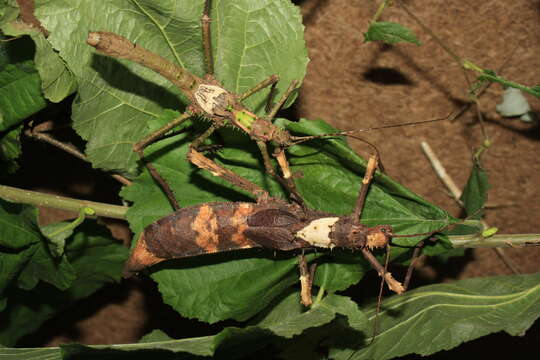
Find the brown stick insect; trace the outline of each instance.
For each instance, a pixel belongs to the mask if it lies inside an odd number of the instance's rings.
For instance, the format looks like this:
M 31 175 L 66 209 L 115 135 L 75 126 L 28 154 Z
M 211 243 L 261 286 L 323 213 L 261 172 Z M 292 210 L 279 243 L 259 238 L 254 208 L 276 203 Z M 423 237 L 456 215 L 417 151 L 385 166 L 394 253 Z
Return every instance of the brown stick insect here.
M 399 294 L 405 291 L 408 281 L 405 285 L 395 279 L 374 256 L 370 250 L 387 247 L 392 237 L 397 237 L 390 225 L 380 225 L 369 227 L 359 223 L 369 185 L 377 166 L 377 156 L 372 156 L 369 160 L 353 213 L 344 217 L 308 209 L 295 203 L 287 203 L 279 199 L 262 196 L 257 203 L 236 202 L 206 203 L 181 209 L 149 225 L 141 234 L 124 269 L 125 276 L 129 276 L 145 268 L 170 259 L 176 259 L 220 252 L 262 247 L 282 251 L 302 250 L 318 248 L 322 249 L 345 248 L 360 251 L 364 257 L 378 273 L 391 290 Z M 302 301 L 305 306 L 311 304 L 311 285 L 314 269 L 308 270 L 304 257 L 300 256 L 300 267 L 302 290 Z M 242 182 L 254 189 L 259 188 L 247 180 L 225 170 L 226 178 L 232 177 L 235 184 Z M 204 166 L 212 167 L 214 174 L 222 176 L 224 170 L 212 163 Z M 198 161 L 206 161 L 204 157 L 200 157 Z

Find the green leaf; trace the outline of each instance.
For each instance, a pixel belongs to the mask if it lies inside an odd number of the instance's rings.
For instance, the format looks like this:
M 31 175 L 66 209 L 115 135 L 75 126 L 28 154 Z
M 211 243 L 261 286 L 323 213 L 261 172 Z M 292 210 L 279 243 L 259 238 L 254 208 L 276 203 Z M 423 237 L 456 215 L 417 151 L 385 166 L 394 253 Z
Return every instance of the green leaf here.
M 53 285 L 59 289 L 64 290 L 70 287 L 76 276 L 75 271 L 64 255 L 55 259 L 52 255 L 44 238 L 39 243 L 33 246 L 33 252 L 31 257 L 24 268 L 19 275 L 17 280 L 19 289 L 30 290 L 36 286 L 40 280 L 44 281 Z
M 38 359 L 57 360 L 61 360 L 62 358 L 60 349 L 58 347 L 38 348 L 3 348 L 0 345 L 0 357 L 11 358 L 15 358 L 19 360 L 33 360 Z
M 515 336 L 523 334 L 540 315 L 540 274 L 504 276 L 462 280 L 453 283 L 427 286 L 408 292 L 400 296 L 393 296 L 384 301 L 379 316 L 379 332 L 371 346 L 360 345 L 358 350 L 333 349 L 329 356 L 336 359 L 389 359 L 413 353 L 426 356 L 442 350 L 447 350 L 457 346 L 463 342 L 472 340 L 488 334 L 503 331 Z M 374 317 L 374 309 L 369 316 L 371 321 Z
M 71 94 L 76 90 L 76 80 L 72 73 L 60 57 L 54 50 L 42 33 L 38 33 L 31 36 L 36 45 L 35 65 L 40 75 L 42 82 L 42 90 L 45 98 L 53 102 L 59 102 Z
M 51 252 L 55 257 L 61 257 L 64 253 L 65 242 L 67 238 L 71 236 L 76 227 L 82 223 L 87 215 L 95 215 L 92 213 L 87 214 L 87 211 L 93 211 L 92 209 L 85 207 L 80 209 L 78 217 L 72 221 L 66 221 L 55 223 L 50 224 L 41 227 L 42 234 L 47 237 L 49 241 L 48 245 Z
M 35 251 L 34 246 L 39 245 L 41 237 L 36 221 L 37 213 L 35 209 L 31 206 L 11 203 L 0 199 L 0 226 L 3 230 L 0 234 L 0 264 L 3 268 L 0 272 L 0 294 L 2 294 L 12 281 L 17 278 L 32 256 Z
M 22 125 L 17 127 L 10 131 L 0 132 L 0 177 L 13 173 L 18 169 L 18 164 L 16 160 L 21 154 L 20 133 L 22 129 Z
M 242 255 L 234 253 L 192 258 L 181 261 L 170 262 L 163 266 L 155 266 L 159 271 L 152 272 L 152 278 L 157 282 L 164 301 L 184 316 L 191 318 L 195 317 L 200 320 L 211 323 L 230 318 L 240 321 L 247 320 L 265 307 L 287 288 L 296 283 L 298 279 L 296 258 L 275 259 L 267 253 L 243 251 Z
M 480 219 L 483 214 L 482 210 L 487 200 L 487 192 L 490 187 L 487 172 L 482 167 L 479 159 L 475 158 L 473 160 L 473 164 L 469 178 L 461 196 L 460 199 L 464 204 L 467 216 L 473 219 Z
M 169 82 L 151 71 L 128 61 L 120 61 L 96 54 L 94 49 L 86 44 L 87 32 L 97 30 L 115 32 L 184 67 L 196 75 L 203 75 L 203 52 L 200 20 L 204 1 L 174 0 L 166 3 L 144 0 L 117 0 L 97 3 L 82 0 L 43 2 L 36 4 L 36 16 L 51 33 L 47 40 L 77 79 L 79 88 L 73 109 L 74 128 L 87 142 L 86 154 L 95 167 L 135 174 L 137 157 L 132 150 L 133 144 L 145 136 L 146 122 L 158 116 L 167 108 L 183 111 L 188 102 Z M 216 75 L 229 90 L 242 92 L 273 74 L 278 74 L 282 80 L 278 86 L 279 96 L 293 79 L 303 79 L 307 58 L 299 10 L 286 0 L 243 1 L 227 0 L 212 3 L 212 32 Z M 247 102 L 258 110 L 267 89 L 251 97 Z
M 340 253 L 334 253 L 331 257 L 323 258 L 323 262 L 318 261 L 319 265 L 317 266 L 313 284 L 323 288 L 329 292 L 343 291 L 353 284 L 358 283 L 362 278 L 366 272 L 367 268 L 361 255 L 351 256 L 350 254 Z
M 110 238 L 110 234 L 103 226 L 99 226 L 93 221 L 87 221 L 76 229 L 75 233 L 67 242 L 65 255 L 76 276 L 68 290 L 62 291 L 44 282 L 39 282 L 31 291 L 12 288 L 7 291 L 7 307 L 0 315 L 0 344 L 11 346 L 22 336 L 35 331 L 42 323 L 70 305 L 75 301 L 88 296 L 108 282 L 119 281 L 122 267 L 127 257 L 127 250 L 120 244 Z
M 22 120 L 42 109 L 46 106 L 46 102 L 41 92 L 41 81 L 32 61 L 26 61 L 18 64 L 7 64 L 0 72 L 0 132 L 8 129 L 17 124 Z
M 174 340 L 161 330 L 157 329 L 156 329 L 143 336 L 139 341 L 139 343 L 156 342 Z
M 415 44 L 419 46 L 421 45 L 420 41 L 416 37 L 412 31 L 400 24 L 391 22 L 372 22 L 369 26 L 368 30 L 364 35 L 364 42 L 381 41 L 385 43 L 392 44 L 403 42 L 407 42 Z
M 174 359 L 191 358 L 188 354 L 203 356 L 215 356 L 219 358 L 242 358 L 274 342 L 278 343 L 302 333 L 307 329 L 330 323 L 340 314 L 344 316 L 350 325 L 349 329 L 366 329 L 367 319 L 359 310 L 356 304 L 346 297 L 331 294 L 306 312 L 302 307 L 297 293 L 291 293 L 279 301 L 279 303 L 265 314 L 257 319 L 255 324 L 242 329 L 231 327 L 226 328 L 214 336 L 174 340 L 169 337 L 161 331 L 157 330 L 146 336 L 138 344 L 115 345 L 114 348 L 107 346 L 85 346 L 76 344 L 62 345 L 62 352 L 65 359 L 78 358 L 82 356 L 102 358 L 108 356 L 116 358 L 144 359 L 156 355 L 161 359 Z M 4 349 L 5 353 L 17 353 L 16 349 Z M 0 348 L 0 355 L 3 354 Z

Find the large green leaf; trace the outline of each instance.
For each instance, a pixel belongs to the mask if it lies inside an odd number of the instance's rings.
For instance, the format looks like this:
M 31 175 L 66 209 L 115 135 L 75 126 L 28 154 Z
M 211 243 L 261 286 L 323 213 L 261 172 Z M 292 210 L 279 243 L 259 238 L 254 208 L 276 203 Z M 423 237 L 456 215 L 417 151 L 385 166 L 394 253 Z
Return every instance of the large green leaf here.
M 443 350 L 451 349 L 463 343 L 495 332 L 504 331 L 514 336 L 523 334 L 540 315 L 540 273 L 536 274 L 492 277 L 463 280 L 448 284 L 431 285 L 414 290 L 400 296 L 394 296 L 383 302 L 379 320 L 379 332 L 371 346 L 364 344 L 356 351 L 337 349 L 331 352 L 331 357 L 337 359 L 390 359 L 412 353 L 425 356 Z M 369 319 L 374 320 L 374 312 L 372 309 Z
M 65 251 L 65 256 L 70 265 L 74 270 L 75 278 L 66 291 L 62 291 L 44 282 L 40 282 L 31 290 L 24 290 L 12 288 L 6 292 L 7 300 L 7 307 L 0 315 L 0 344 L 11 346 L 22 336 L 35 331 L 42 323 L 70 305 L 77 300 L 88 296 L 108 282 L 119 281 L 122 267 L 127 255 L 127 249 L 117 242 L 111 239 L 108 231 L 93 221 L 88 221 L 75 229 L 75 234 L 68 239 Z M 35 258 L 29 262 L 30 266 Z M 43 244 L 43 248 L 47 247 Z
M 203 54 L 200 19 L 204 1 L 176 0 L 161 2 L 142 0 L 118 0 L 103 2 L 79 0 L 69 1 L 39 2 L 34 13 L 51 35 L 46 39 L 78 80 L 78 96 L 72 109 L 75 130 L 88 142 L 86 152 L 95 167 L 134 173 L 136 168 L 136 158 L 131 146 L 146 134 L 146 123 L 167 108 L 182 111 L 187 102 L 170 83 L 151 71 L 128 61 L 121 61 L 96 54 L 94 49 L 86 44 L 88 32 L 97 30 L 115 32 L 163 56 L 199 76 L 203 75 Z M 287 0 L 244 1 L 223 0 L 211 2 L 212 30 L 216 76 L 232 91 L 243 92 L 272 74 L 279 74 L 282 79 L 277 89 L 282 93 L 292 79 L 303 79 L 307 59 L 299 10 Z M 259 109 L 267 89 L 249 99 L 248 103 Z M 67 89 L 70 81 L 54 83 Z
M 330 323 L 340 315 L 346 318 L 351 329 L 358 330 L 367 330 L 367 318 L 349 298 L 335 295 L 331 295 L 321 300 L 309 310 L 305 311 L 299 303 L 299 296 L 295 293 L 291 293 L 283 298 L 267 313 L 257 319 L 254 324 L 243 329 L 230 327 L 213 336 L 174 340 L 162 332 L 156 331 L 147 336 L 139 344 L 132 344 L 109 346 L 85 346 L 74 344 L 62 346 L 63 359 L 78 358 L 82 356 L 101 358 L 108 356 L 116 358 L 143 359 L 156 356 L 160 359 L 176 359 L 193 358 L 189 354 L 201 356 L 212 356 L 223 359 L 238 358 L 244 358 L 249 355 L 273 342 L 282 342 L 302 333 L 308 329 Z M 32 354 L 29 349 L 0 349 L 0 355 L 21 355 Z M 54 359 L 60 352 L 57 347 L 55 351 L 45 352 L 45 349 L 36 350 L 35 354 L 41 355 L 45 353 Z

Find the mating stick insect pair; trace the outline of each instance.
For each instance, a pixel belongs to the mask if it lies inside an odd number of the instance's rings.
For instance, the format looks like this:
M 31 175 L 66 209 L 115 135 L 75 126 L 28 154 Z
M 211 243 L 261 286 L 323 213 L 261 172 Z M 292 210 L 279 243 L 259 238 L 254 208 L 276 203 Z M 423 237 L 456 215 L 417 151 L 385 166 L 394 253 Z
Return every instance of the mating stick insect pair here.
M 104 55 L 131 60 L 149 68 L 160 74 L 176 85 L 191 102 L 186 112 L 175 120 L 135 144 L 134 149 L 142 159 L 145 147 L 161 138 L 183 122 L 197 114 L 212 120 L 211 126 L 191 143 L 187 159 L 197 166 L 210 172 L 249 192 L 257 199 L 257 203 L 208 203 L 181 209 L 169 186 L 149 162 L 145 162 L 150 173 L 163 189 L 174 208 L 174 213 L 148 226 L 141 235 L 125 269 L 128 274 L 164 260 L 246 248 L 261 247 L 285 251 L 298 249 L 342 247 L 361 250 L 362 254 L 378 272 L 393 291 L 401 294 L 406 288 L 392 277 L 371 253 L 370 249 L 387 246 L 393 234 L 390 225 L 381 225 L 371 228 L 358 223 L 371 178 L 377 167 L 377 157 L 370 160 L 354 212 L 351 216 L 336 216 L 308 209 L 296 188 L 285 152 L 287 147 L 319 136 L 296 137 L 272 124 L 271 120 L 299 83 L 294 80 L 265 118 L 258 117 L 242 104 L 243 100 L 265 87 L 274 86 L 278 80 L 277 75 L 272 75 L 244 94 L 236 95 L 223 88 L 213 75 L 213 64 L 210 40 L 209 13 L 209 1 L 206 1 L 202 18 L 202 28 L 207 76 L 201 78 L 116 34 L 105 32 L 90 32 L 86 42 Z M 212 161 L 201 152 L 203 142 L 217 129 L 226 124 L 230 124 L 242 130 L 255 140 L 261 152 L 266 172 L 276 178 L 288 191 L 293 202 L 289 203 L 273 198 L 262 188 Z M 308 278 L 303 290 L 304 303 L 309 303 L 308 291 L 312 277 L 306 270 L 305 258 L 301 257 L 300 265 L 304 279 Z M 284 176 L 275 174 L 267 145 L 270 141 L 275 147 L 274 154 Z M 346 135 L 356 138 L 350 131 L 325 136 Z

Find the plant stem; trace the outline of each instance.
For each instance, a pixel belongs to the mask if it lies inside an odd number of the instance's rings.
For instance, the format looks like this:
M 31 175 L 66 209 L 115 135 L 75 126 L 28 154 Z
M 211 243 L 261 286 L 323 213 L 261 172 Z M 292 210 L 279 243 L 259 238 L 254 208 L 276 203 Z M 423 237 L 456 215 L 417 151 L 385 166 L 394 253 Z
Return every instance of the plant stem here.
M 455 248 L 485 248 L 508 247 L 539 246 L 540 246 L 540 234 L 497 234 L 487 238 L 482 237 L 479 233 L 472 235 L 459 235 L 449 236 L 450 241 Z
M 106 217 L 126 220 L 126 212 L 129 207 L 95 202 L 91 201 L 75 199 L 56 195 L 21 189 L 3 185 L 0 185 L 0 198 L 13 202 L 23 203 L 60 209 L 77 212 L 79 212 L 81 208 L 87 207 L 92 209 L 95 211 L 96 215 Z
M 380 4 L 376 12 L 371 20 L 371 23 L 374 23 L 378 21 L 384 10 L 389 4 L 389 0 L 384 0 L 383 3 Z
M 86 158 L 86 156 L 76 149 L 73 145 L 64 143 L 57 140 L 51 136 L 45 133 L 29 129 L 24 132 L 27 136 L 43 141 L 60 149 L 88 163 L 92 163 Z M 126 178 L 118 174 L 111 173 L 110 176 L 122 184 L 128 186 L 132 184 L 132 182 Z

